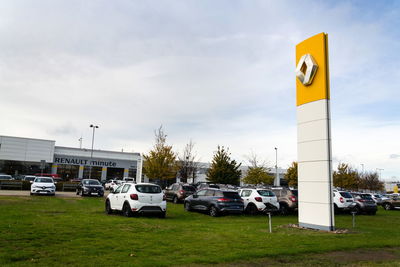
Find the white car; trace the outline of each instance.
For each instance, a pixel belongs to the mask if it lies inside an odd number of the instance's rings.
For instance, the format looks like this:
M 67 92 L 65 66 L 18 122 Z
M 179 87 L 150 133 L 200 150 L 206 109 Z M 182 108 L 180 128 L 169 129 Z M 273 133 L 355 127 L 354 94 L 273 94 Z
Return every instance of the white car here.
M 116 189 L 116 187 L 114 186 L 122 184 L 121 183 L 121 181 L 119 180 L 110 180 L 106 182 L 104 186 L 106 190 L 108 190 L 112 188 Z
M 31 188 L 30 195 L 39 194 L 55 195 L 56 187 L 55 183 L 53 179 L 49 177 L 37 177 L 33 180 L 35 181 L 31 181 Z
M 165 218 L 166 214 L 166 199 L 161 187 L 155 184 L 147 183 L 141 183 L 137 184 L 129 183 L 124 183 L 114 190 L 112 190 L 106 199 L 105 206 L 106 213 L 110 214 L 114 211 L 122 211 L 123 215 L 130 217 L 134 215 L 147 213 L 158 214 L 160 218 Z
M 248 188 L 238 190 L 239 194 L 244 202 L 244 209 L 247 213 L 251 214 L 255 214 L 259 212 L 268 212 L 275 211 L 279 210 L 280 205 L 275 194 L 271 190 L 260 188 L 256 189 Z
M 349 192 L 345 191 L 341 191 L 334 189 L 333 192 L 333 196 L 334 208 L 335 212 L 344 211 L 351 211 L 354 207 L 355 209 L 356 203 L 353 197 Z

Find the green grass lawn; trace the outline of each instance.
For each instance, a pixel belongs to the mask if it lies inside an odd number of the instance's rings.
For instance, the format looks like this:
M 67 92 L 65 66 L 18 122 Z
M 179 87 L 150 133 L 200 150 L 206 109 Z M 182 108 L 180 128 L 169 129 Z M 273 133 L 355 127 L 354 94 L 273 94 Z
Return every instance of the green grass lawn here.
M 362 248 L 400 247 L 400 211 L 386 211 L 380 208 L 376 216 L 357 216 L 357 226 L 353 231 L 351 217 L 347 215 L 336 216 L 336 228 L 349 228 L 352 233 L 338 234 L 290 228 L 282 226 L 297 222 L 297 216 L 273 216 L 273 234 L 268 233 L 268 221 L 266 216 L 228 216 L 214 218 L 197 212 L 185 212 L 182 205 L 168 204 L 167 219 L 161 219 L 154 217 L 127 218 L 120 215 L 105 215 L 104 210 L 104 202 L 102 198 L 67 199 L 51 197 L 0 197 L 0 265 L 18 266 L 27 265 L 51 266 L 65 265 L 94 266 L 115 265 L 160 266 L 234 262 L 268 257 L 275 258 L 289 254 L 298 257 L 305 253 L 321 253 L 329 251 Z

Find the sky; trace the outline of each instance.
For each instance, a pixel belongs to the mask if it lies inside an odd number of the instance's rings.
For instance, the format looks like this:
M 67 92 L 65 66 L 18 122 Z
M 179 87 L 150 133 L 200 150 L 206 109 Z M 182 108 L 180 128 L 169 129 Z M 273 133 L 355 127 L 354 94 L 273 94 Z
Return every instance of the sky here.
M 83 138 L 82 147 L 91 148 L 92 129 L 89 124 L 98 125 L 94 142 L 95 149 L 148 153 L 154 144 L 154 131 L 162 125 L 167 137 L 167 142 L 180 154 L 191 139 L 199 161 L 210 162 L 218 145 L 229 148 L 232 158 L 245 165 L 249 154 L 255 154 L 270 166 L 275 166 L 275 147 L 278 147 L 278 167 L 286 168 L 297 159 L 297 137 L 295 91 L 295 44 L 321 32 L 326 32 L 329 37 L 329 51 L 331 102 L 332 148 L 334 167 L 340 162 L 347 163 L 359 170 L 374 171 L 379 170 L 384 180 L 400 180 L 400 67 L 400 1 L 303 1 L 191 0 L 149 1 L 117 0 L 113 1 L 49 0 L 36 1 L 2 0 L 0 6 L 0 135 L 16 136 L 55 140 L 58 146 L 79 147 L 79 137 Z

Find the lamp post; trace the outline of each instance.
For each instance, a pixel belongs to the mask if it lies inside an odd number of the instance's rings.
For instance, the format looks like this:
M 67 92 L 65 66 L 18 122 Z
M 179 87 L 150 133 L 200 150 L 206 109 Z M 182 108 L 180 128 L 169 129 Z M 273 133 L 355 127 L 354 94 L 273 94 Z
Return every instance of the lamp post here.
M 381 171 L 385 170 L 381 168 L 376 168 L 376 169 L 379 173 L 379 179 L 381 179 Z
M 92 142 L 91 153 L 91 162 L 93 157 L 93 155 L 94 141 L 95 129 L 98 128 L 99 128 L 99 126 L 91 124 L 90 127 L 93 128 Z M 92 167 L 92 162 L 91 163 L 90 161 L 89 177 L 89 179 L 91 179 Z
M 364 164 L 361 164 L 362 168 L 362 175 L 364 172 Z
M 277 153 L 278 149 L 279 148 L 275 147 L 276 160 L 275 169 L 276 173 L 274 174 L 276 175 L 274 185 L 276 186 L 280 186 L 280 181 L 278 172 L 277 157 Z

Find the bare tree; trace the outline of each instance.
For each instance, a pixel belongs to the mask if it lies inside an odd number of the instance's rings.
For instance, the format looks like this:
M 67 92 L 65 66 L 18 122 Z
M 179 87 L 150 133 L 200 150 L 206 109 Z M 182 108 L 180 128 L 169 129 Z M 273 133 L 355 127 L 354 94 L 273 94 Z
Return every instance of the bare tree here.
M 182 181 L 187 183 L 188 179 L 192 179 L 192 182 L 195 183 L 195 180 L 199 166 L 199 162 L 196 162 L 196 158 L 197 156 L 193 150 L 195 144 L 194 144 L 191 139 L 190 142 L 186 145 L 182 156 L 179 156 L 178 167 L 179 165 L 178 176 L 181 180 Z
M 274 179 L 274 177 L 267 173 L 267 163 L 264 161 L 260 162 L 257 155 L 253 152 L 251 152 L 251 154 L 247 156 L 246 157 L 251 166 L 249 167 L 245 176 L 242 181 L 247 184 L 272 184 Z

